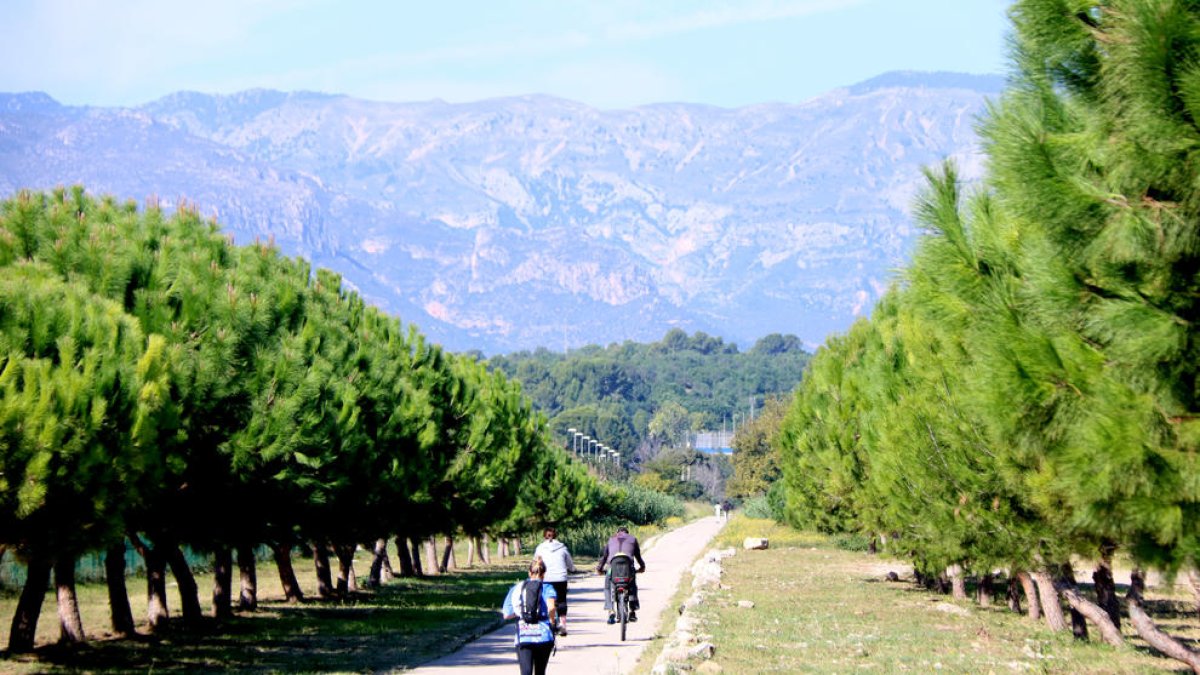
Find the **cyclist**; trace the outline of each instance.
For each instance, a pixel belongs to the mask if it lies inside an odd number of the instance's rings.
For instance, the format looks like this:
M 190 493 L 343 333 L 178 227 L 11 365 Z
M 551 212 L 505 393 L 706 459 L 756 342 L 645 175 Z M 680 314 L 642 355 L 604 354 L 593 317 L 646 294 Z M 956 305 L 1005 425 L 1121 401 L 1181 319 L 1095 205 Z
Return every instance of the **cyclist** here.
M 645 564 L 641 556 L 640 546 L 636 537 L 630 534 L 627 527 L 621 525 L 608 541 L 600 556 L 597 568 L 597 573 L 603 574 L 606 566 L 618 555 L 627 555 L 638 564 L 638 573 L 644 573 L 646 568 Z M 606 576 L 605 585 L 605 609 L 608 613 L 608 624 L 614 624 L 616 620 L 613 604 L 613 592 L 611 580 L 611 576 Z M 631 611 L 629 621 L 636 621 L 636 610 L 640 608 L 637 595 L 636 576 L 630 583 L 629 594 Z

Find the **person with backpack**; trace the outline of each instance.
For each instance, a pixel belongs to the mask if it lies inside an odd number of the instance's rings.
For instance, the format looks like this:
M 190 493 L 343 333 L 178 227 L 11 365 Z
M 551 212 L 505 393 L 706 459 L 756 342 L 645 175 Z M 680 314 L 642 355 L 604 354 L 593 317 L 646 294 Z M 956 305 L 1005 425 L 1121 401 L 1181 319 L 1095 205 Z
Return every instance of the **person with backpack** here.
M 556 539 L 557 533 L 553 526 L 544 528 L 544 541 L 538 545 L 534 555 L 544 561 L 546 568 L 544 582 L 553 586 L 556 596 L 556 608 L 558 619 L 558 634 L 565 637 L 568 633 L 566 624 L 568 575 L 577 571 L 570 553 L 565 544 Z
M 501 611 L 505 619 L 517 618 L 516 646 L 521 675 L 545 675 L 547 665 L 554 647 L 557 618 L 555 603 L 556 594 L 553 585 L 544 582 L 546 566 L 541 557 L 536 557 L 529 567 L 527 580 L 517 582 L 506 595 Z
M 627 556 L 638 564 L 637 573 L 644 573 L 647 567 L 641 556 L 640 545 L 636 537 L 628 532 L 628 528 L 621 525 L 608 541 L 601 553 L 596 572 L 603 575 L 606 566 L 620 556 Z M 613 593 L 611 576 L 606 576 L 605 583 L 605 601 L 604 608 L 608 613 L 607 624 L 614 624 L 616 619 L 613 604 Z M 629 621 L 637 621 L 636 610 L 640 608 L 637 595 L 636 577 L 630 573 L 629 592 L 630 605 L 631 611 Z

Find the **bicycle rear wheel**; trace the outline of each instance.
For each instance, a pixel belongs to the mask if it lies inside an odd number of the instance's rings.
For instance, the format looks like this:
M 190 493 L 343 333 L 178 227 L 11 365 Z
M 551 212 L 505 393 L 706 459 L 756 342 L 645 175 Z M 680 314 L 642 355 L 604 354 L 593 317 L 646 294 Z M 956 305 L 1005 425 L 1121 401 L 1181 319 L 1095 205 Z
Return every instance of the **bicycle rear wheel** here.
M 621 641 L 626 641 L 626 632 L 629 613 L 629 593 L 624 591 L 619 594 L 617 605 L 617 610 L 620 627 L 620 637 Z

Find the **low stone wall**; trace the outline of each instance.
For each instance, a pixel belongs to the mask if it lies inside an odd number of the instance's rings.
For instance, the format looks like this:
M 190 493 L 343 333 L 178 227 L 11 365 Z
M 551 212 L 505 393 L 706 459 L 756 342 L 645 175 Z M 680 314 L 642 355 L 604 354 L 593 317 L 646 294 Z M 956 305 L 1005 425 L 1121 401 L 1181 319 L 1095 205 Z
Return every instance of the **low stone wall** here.
M 691 568 L 693 593 L 680 606 L 680 616 L 672 633 L 668 638 L 651 672 L 655 675 L 665 675 L 676 672 L 694 670 L 698 672 L 720 672 L 721 668 L 715 663 L 708 661 L 716 653 L 716 647 L 712 642 L 712 636 L 703 633 L 703 623 L 696 611 L 713 591 L 721 588 L 722 560 L 736 554 L 734 547 L 720 550 L 712 549 L 705 553 Z

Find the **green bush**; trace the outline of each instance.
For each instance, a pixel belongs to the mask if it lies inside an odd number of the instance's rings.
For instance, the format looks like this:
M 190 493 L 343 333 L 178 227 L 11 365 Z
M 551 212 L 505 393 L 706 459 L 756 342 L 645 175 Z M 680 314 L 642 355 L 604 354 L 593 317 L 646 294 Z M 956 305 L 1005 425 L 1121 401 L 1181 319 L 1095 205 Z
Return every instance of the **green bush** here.
M 624 483 L 612 487 L 603 495 L 601 504 L 595 514 L 595 520 L 630 525 L 662 524 L 670 517 L 682 517 L 686 514 L 684 501 L 676 497 L 630 483 Z
M 840 533 L 831 536 L 831 540 L 835 547 L 848 551 L 863 552 L 869 550 L 871 538 L 865 534 L 857 533 Z
M 744 504 L 744 512 L 747 517 L 757 519 L 776 519 L 770 503 L 766 495 L 759 495 L 746 500 Z
M 593 522 L 576 525 L 567 530 L 559 530 L 558 539 L 564 543 L 573 556 L 582 556 L 595 557 L 599 555 L 604 545 L 615 530 L 616 526 L 608 522 Z

